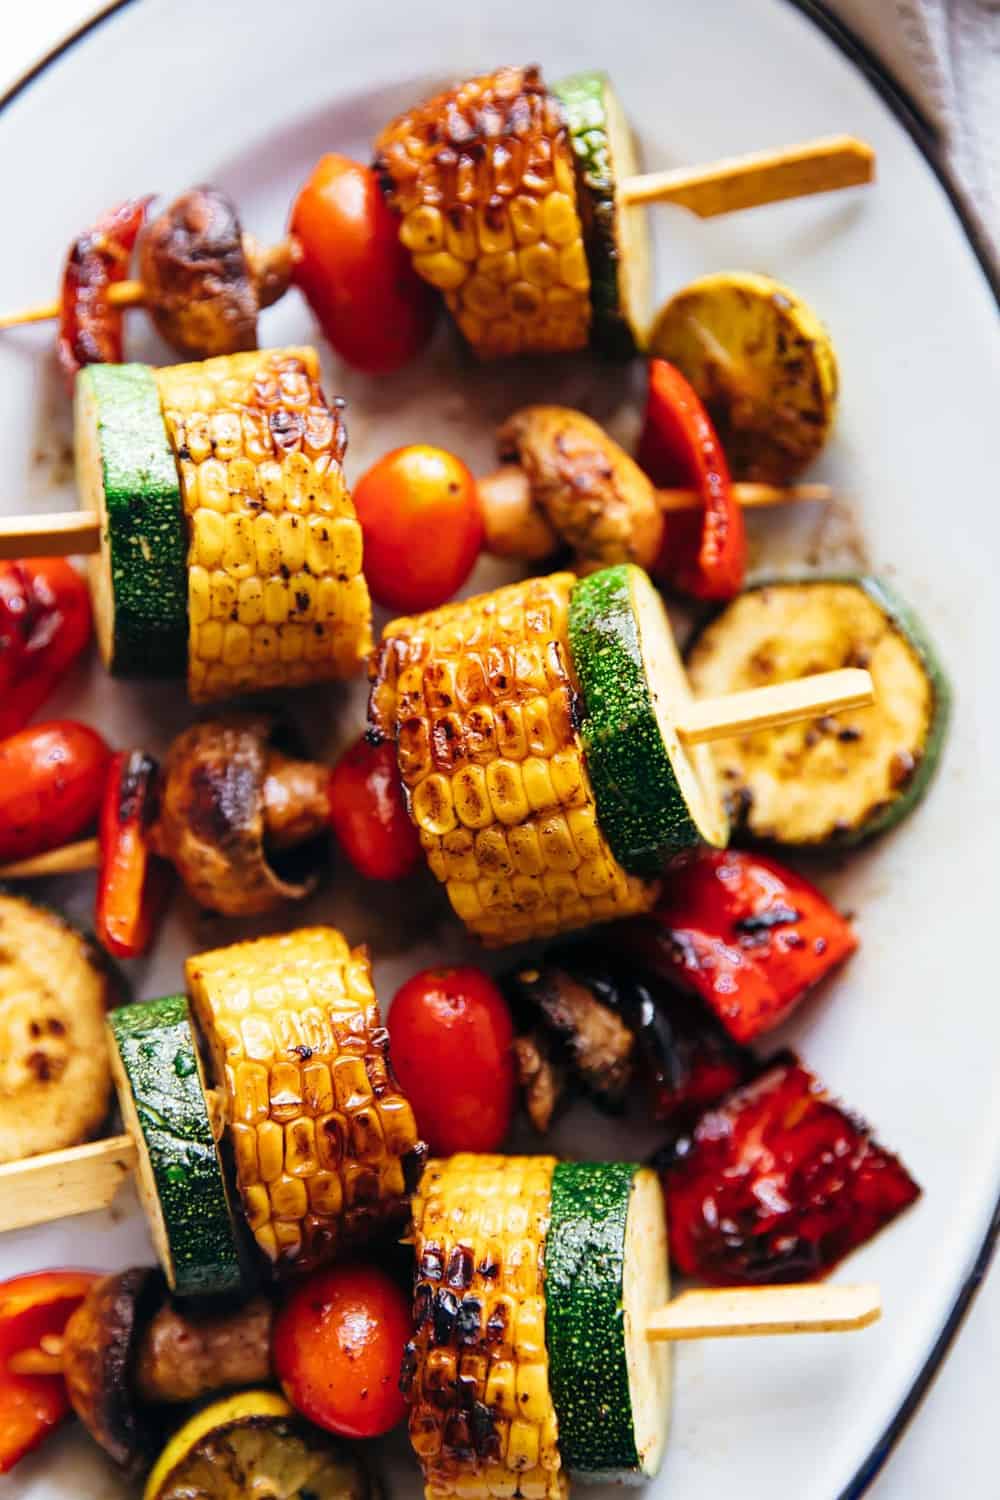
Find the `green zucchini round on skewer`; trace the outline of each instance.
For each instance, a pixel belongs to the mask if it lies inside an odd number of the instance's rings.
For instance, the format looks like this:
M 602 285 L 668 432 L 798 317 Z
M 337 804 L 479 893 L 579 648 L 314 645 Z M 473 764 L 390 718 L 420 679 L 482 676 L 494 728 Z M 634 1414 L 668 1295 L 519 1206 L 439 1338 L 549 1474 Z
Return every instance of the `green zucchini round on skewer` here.
M 153 370 L 144 364 L 96 365 L 81 370 L 75 386 L 75 443 L 81 508 L 98 513 L 102 547 L 91 558 L 90 569 L 96 631 L 102 659 L 113 674 L 128 676 L 184 676 L 188 639 L 187 576 L 187 544 L 177 466 L 169 442 Z
M 646 1327 L 652 1313 L 668 1304 L 669 1284 L 665 1204 L 659 1180 L 652 1170 L 629 1164 L 560 1162 L 552 1178 L 551 1217 L 546 1249 L 546 1325 L 551 1390 L 559 1421 L 559 1442 L 564 1464 L 575 1476 L 593 1480 L 645 1479 L 658 1472 L 666 1444 L 669 1422 L 671 1370 L 670 1345 L 647 1340 Z
M 766 276 L 748 272 L 720 272 L 694 280 L 671 298 L 656 317 L 649 332 L 647 352 L 677 365 L 704 403 L 723 444 L 732 473 L 736 479 L 783 484 L 792 481 L 822 449 L 834 420 L 839 380 L 835 353 L 829 334 L 816 314 L 794 291 Z
M 833 578 L 766 583 L 750 589 L 725 608 L 697 637 L 688 655 L 689 678 L 696 695 L 710 696 L 794 679 L 819 670 L 849 666 L 865 666 L 874 678 L 876 701 L 872 707 L 752 734 L 715 746 L 714 757 L 732 815 L 755 838 L 791 845 L 852 844 L 894 826 L 914 808 L 925 792 L 938 764 L 949 720 L 950 696 L 947 681 L 922 627 L 907 606 L 876 578 Z
M 621 564 L 581 579 L 573 589 L 569 617 L 569 640 L 585 706 L 581 732 L 603 832 L 624 869 L 643 875 L 659 875 L 670 856 L 701 841 L 723 848 L 728 840 L 728 825 L 711 750 L 706 746 L 685 747 L 676 731 L 674 715 L 691 696 L 663 603 L 645 572 L 632 564 Z
M 564 106 L 576 165 L 581 216 L 591 284 L 591 342 L 600 353 L 626 360 L 642 348 L 649 306 L 651 278 L 651 251 L 647 212 L 642 206 L 628 206 L 621 201 L 617 184 L 639 172 L 634 138 L 621 103 L 606 73 L 589 71 L 575 74 L 558 83 L 553 91 Z
M 119 1008 L 108 1017 L 111 1059 L 123 1121 L 138 1149 L 138 1183 L 154 1242 L 170 1288 L 179 1295 L 211 1295 L 238 1291 L 242 1282 L 237 1233 L 200 1076 L 196 1044 L 185 997 L 177 996 Z

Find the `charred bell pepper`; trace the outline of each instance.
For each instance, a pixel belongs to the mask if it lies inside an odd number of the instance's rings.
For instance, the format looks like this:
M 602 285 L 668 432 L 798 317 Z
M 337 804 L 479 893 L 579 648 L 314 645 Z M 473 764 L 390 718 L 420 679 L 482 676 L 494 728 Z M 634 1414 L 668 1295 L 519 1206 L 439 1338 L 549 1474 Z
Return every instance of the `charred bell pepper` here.
M 17 560 L 0 564 L 0 738 L 6 738 L 21 729 L 54 691 L 55 687 L 88 644 L 92 629 L 91 605 L 85 579 L 63 558 Z
M 107 952 L 121 958 L 136 957 L 146 950 L 165 902 L 171 867 L 153 852 L 150 833 L 158 811 L 158 764 L 141 750 L 119 752 L 113 757 L 106 783 L 99 828 L 100 855 L 96 915 L 96 935 Z
M 109 286 L 126 278 L 132 252 L 153 194 L 121 203 L 79 235 L 72 244 L 64 267 L 61 292 L 58 345 L 60 365 L 71 388 L 77 372 L 84 365 L 95 363 L 121 363 L 123 350 L 123 312 L 112 305 L 108 295 Z
M 664 895 L 651 915 L 628 923 L 627 933 L 637 955 L 656 972 L 703 997 L 736 1042 L 746 1043 L 784 1021 L 808 990 L 856 949 L 858 939 L 850 925 L 811 883 L 768 857 L 741 851 L 703 848 L 675 866 L 666 879 Z
M 37 1349 L 46 1337 L 60 1337 L 72 1312 L 78 1307 L 97 1278 L 95 1272 L 54 1270 L 16 1277 L 0 1285 L 0 1474 L 5 1473 L 41 1442 L 70 1411 L 70 1403 L 62 1376 L 21 1374 L 10 1368 L 10 1361 L 23 1351 Z
M 920 1195 L 920 1189 L 901 1162 L 874 1140 L 868 1126 L 832 1101 L 817 1078 L 791 1054 L 783 1054 L 753 1081 L 704 1114 L 690 1133 L 681 1137 L 658 1159 L 666 1192 L 669 1241 L 677 1269 L 717 1285 L 778 1283 L 809 1280 L 824 1276 L 847 1254 L 869 1240 Z
M 688 487 L 696 490 L 702 498 L 702 509 L 665 514 L 663 538 L 659 557 L 652 571 L 658 580 L 702 600 L 729 600 L 742 589 L 746 567 L 746 539 L 742 510 L 733 493 L 727 461 L 720 441 L 702 402 L 679 370 L 662 359 L 649 362 L 649 383 L 645 421 L 638 454 L 639 463 L 657 487 Z

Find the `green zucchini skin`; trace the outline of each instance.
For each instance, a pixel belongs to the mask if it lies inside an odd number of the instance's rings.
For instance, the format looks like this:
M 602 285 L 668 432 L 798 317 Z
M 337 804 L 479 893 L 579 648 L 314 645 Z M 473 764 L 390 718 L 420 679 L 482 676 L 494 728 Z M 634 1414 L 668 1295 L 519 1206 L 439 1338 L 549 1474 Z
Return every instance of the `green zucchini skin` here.
M 939 767 L 950 725 L 952 710 L 952 689 L 943 665 L 920 618 L 893 587 L 877 576 L 840 570 L 829 572 L 798 572 L 775 577 L 759 574 L 754 576 L 745 593 L 811 585 L 835 584 L 852 586 L 862 591 L 898 631 L 911 648 L 928 680 L 933 704 L 931 720 L 918 764 L 903 790 L 856 827 L 839 830 L 823 842 L 823 847 L 855 847 L 899 825 L 922 801 Z M 723 613 L 724 609 L 704 618 L 686 645 L 685 658 L 691 655 L 709 625 Z M 810 847 L 792 843 L 789 847 Z
M 125 1006 L 110 1013 L 108 1024 L 141 1129 L 166 1238 L 168 1283 L 179 1296 L 215 1295 L 238 1291 L 242 1280 L 238 1242 L 198 1071 L 195 1039 L 184 995 Z
M 109 671 L 120 676 L 183 677 L 186 671 L 188 634 L 186 537 L 176 460 L 169 444 L 153 372 L 144 364 L 86 366 L 77 377 L 77 465 L 86 503 L 98 509 L 102 520 L 102 553 L 91 563 L 99 642 Z M 87 429 L 96 423 L 96 435 Z
M 629 565 L 615 565 L 581 579 L 571 593 L 568 639 L 585 706 L 581 732 L 601 826 L 616 857 L 627 871 L 651 878 L 661 874 L 668 857 L 700 842 L 699 831 L 680 788 L 657 721 L 632 602 Z
M 918 657 L 930 683 L 934 704 L 932 720 L 920 762 L 902 794 L 887 805 L 860 829 L 851 831 L 841 840 L 845 846 L 855 845 L 895 827 L 913 811 L 925 795 L 938 769 L 951 721 L 952 707 L 952 689 L 939 658 L 922 623 L 910 607 L 892 587 L 877 577 L 867 575 L 853 579 L 883 611 L 907 640 Z
M 591 346 L 610 359 L 627 360 L 639 353 L 640 341 L 638 331 L 630 319 L 623 288 L 623 245 L 616 192 L 616 168 L 609 125 L 607 95 L 611 85 L 605 73 L 588 71 L 569 76 L 555 85 L 553 91 L 562 104 L 566 116 L 580 190 L 578 196 L 591 284 L 592 325 Z M 640 253 L 649 255 L 645 245 Z
M 559 1425 L 559 1441 L 564 1463 L 572 1472 L 597 1478 L 634 1476 L 641 1464 L 635 1441 L 623 1322 L 622 1297 L 626 1227 L 632 1183 L 639 1168 L 631 1163 L 559 1163 L 553 1172 L 550 1225 L 546 1245 L 546 1340 L 549 1351 L 549 1380 Z

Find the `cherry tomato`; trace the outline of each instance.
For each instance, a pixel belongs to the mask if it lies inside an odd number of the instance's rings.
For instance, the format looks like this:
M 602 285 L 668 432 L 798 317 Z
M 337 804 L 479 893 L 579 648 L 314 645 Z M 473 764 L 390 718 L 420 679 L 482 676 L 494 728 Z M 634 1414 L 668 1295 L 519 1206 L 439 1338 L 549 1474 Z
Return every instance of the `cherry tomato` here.
M 8 1362 L 21 1351 L 37 1349 L 43 1336 L 61 1334 L 70 1316 L 98 1278 L 95 1272 L 55 1270 L 18 1276 L 0 1285 L 0 1473 L 6 1473 L 27 1453 L 37 1446 L 69 1412 L 70 1405 L 63 1377 L 48 1375 L 20 1375 L 11 1370 Z
M 74 838 L 96 818 L 112 753 L 100 735 L 87 726 L 70 720 L 57 720 L 28 727 L 0 742 L 0 862 L 20 860 L 57 847 Z
M 421 1134 L 434 1154 L 447 1155 L 461 1151 L 493 1151 L 500 1147 L 510 1127 L 515 1103 L 515 1076 L 512 1050 L 513 1028 L 510 1012 L 502 993 L 486 974 L 473 967 L 423 970 L 404 984 L 393 999 L 389 1020 L 393 1066 L 402 1089 L 410 1099 Z
M 386 202 L 374 171 L 339 154 L 324 155 L 295 199 L 289 229 L 297 242 L 298 260 L 292 277 L 306 296 L 329 342 L 348 363 L 369 374 L 389 374 L 419 352 L 430 336 L 439 306 L 436 293 L 415 272 L 408 252 L 398 239 L 398 221 Z
M 275 1369 L 288 1400 L 314 1424 L 348 1438 L 371 1438 L 385 1434 L 405 1416 L 405 1403 L 398 1386 L 404 1348 L 411 1334 L 410 1300 L 391 1277 L 372 1265 L 344 1264 L 313 1273 L 295 1287 L 278 1313 L 273 1333 L 272 1352 Z
M 445 450 L 425 445 L 412 445 L 389 452 L 366 472 L 354 488 L 353 499 L 364 537 L 364 570 L 373 596 L 382 606 L 408 613 L 435 608 L 450 599 L 465 582 L 482 548 L 484 537 L 483 520 L 474 477 L 463 462 Z
M 329 787 L 330 819 L 337 839 L 353 865 L 366 878 L 387 881 L 398 880 L 410 874 L 419 863 L 421 855 L 419 837 L 406 809 L 394 746 L 386 743 L 374 746 L 363 736 L 344 753 L 331 772 Z

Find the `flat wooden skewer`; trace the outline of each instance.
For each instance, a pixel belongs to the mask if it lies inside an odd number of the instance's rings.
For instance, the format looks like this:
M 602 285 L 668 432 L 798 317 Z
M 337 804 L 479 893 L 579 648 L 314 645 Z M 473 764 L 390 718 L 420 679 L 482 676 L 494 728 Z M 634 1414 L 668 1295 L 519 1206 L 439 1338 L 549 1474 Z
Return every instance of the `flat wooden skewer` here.
M 646 1329 L 647 1339 L 656 1342 L 731 1337 L 848 1332 L 868 1327 L 880 1318 L 882 1308 L 879 1287 L 874 1284 L 805 1284 L 685 1291 L 653 1315 Z M 8 1371 L 21 1375 L 62 1375 L 64 1342 L 60 1335 L 44 1335 L 37 1346 L 18 1351 L 7 1360 Z
M 0 560 L 15 560 L 22 557 L 48 557 L 96 554 L 101 548 L 100 522 L 96 511 L 79 510 L 0 518 Z M 832 497 L 832 487 L 819 483 L 784 486 L 751 482 L 739 482 L 732 485 L 734 496 L 742 506 L 753 509 L 791 503 L 827 501 Z M 661 508 L 667 513 L 697 509 L 704 503 L 694 488 L 659 489 L 656 493 Z
M 875 152 L 869 145 L 847 134 L 721 160 L 701 166 L 643 174 L 623 179 L 618 186 L 620 199 L 627 205 L 661 202 L 676 204 L 704 218 L 794 198 L 861 185 L 874 180 Z M 59 301 L 53 301 L 0 316 L 0 330 L 52 320 L 59 316 Z M 109 303 L 120 308 L 143 304 L 147 296 L 142 282 L 128 279 L 109 286 Z

